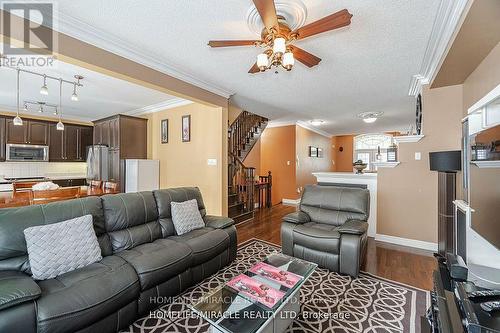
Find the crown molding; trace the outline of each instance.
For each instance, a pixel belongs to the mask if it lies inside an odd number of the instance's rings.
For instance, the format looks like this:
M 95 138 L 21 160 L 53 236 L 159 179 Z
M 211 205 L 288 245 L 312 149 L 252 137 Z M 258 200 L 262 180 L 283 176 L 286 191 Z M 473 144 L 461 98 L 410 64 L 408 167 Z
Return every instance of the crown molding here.
M 456 35 L 463 20 L 466 9 L 470 7 L 472 0 L 441 0 L 431 33 L 420 69 L 418 74 L 413 75 L 410 81 L 409 96 L 417 96 L 422 91 L 422 86 L 431 83 L 435 77 Z
M 267 126 L 267 128 L 281 127 L 288 126 L 299 126 L 303 128 L 307 129 L 328 138 L 332 138 L 334 136 L 333 135 L 325 131 L 319 129 L 311 125 L 304 121 L 270 121 Z
M 193 75 L 177 68 L 163 60 L 148 53 L 134 46 L 111 33 L 100 30 L 66 13 L 58 12 L 56 16 L 59 28 L 59 32 L 75 38 L 143 65 L 188 83 L 216 94 L 225 98 L 228 98 L 235 93 L 213 83 L 197 78 Z
M 121 114 L 132 115 L 137 115 L 148 114 L 166 110 L 169 109 L 186 105 L 192 104 L 192 101 L 180 98 L 173 98 L 175 99 L 170 99 L 163 102 L 158 103 L 140 108 L 124 112 Z
M 309 130 L 326 137 L 328 138 L 332 138 L 333 136 L 333 135 L 325 131 L 319 129 L 306 122 L 302 121 L 298 121 L 295 123 L 299 126 Z

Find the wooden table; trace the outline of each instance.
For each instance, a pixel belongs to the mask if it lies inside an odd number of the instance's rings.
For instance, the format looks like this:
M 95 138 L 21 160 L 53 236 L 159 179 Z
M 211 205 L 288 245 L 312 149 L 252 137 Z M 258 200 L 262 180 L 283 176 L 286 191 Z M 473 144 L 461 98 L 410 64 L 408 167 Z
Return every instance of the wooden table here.
M 0 208 L 27 206 L 33 204 L 30 200 L 30 191 L 22 191 L 15 194 L 12 192 L 0 192 Z M 120 192 L 108 189 L 104 190 L 101 188 L 97 188 L 85 186 L 81 186 L 80 189 L 79 197 L 96 196 L 101 196 L 107 194 L 115 194 Z

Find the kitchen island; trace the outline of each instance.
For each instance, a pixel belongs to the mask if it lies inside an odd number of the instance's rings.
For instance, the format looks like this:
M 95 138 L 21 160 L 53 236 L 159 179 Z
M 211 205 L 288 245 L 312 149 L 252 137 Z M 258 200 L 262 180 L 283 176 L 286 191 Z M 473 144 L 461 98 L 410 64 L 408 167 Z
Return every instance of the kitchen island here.
M 31 191 L 21 191 L 16 193 L 10 192 L 0 192 L 0 209 L 3 208 L 16 207 L 32 205 L 31 195 Z M 96 196 L 101 196 L 107 194 L 114 194 L 119 193 L 119 191 L 107 189 L 105 190 L 101 188 L 95 188 L 87 186 L 79 186 L 79 197 Z

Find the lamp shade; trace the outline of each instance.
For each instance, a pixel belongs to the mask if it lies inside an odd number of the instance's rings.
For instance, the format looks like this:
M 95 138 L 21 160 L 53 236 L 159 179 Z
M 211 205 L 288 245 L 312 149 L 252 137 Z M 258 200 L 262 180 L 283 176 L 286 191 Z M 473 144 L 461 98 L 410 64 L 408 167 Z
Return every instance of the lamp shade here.
M 430 168 L 431 171 L 450 172 L 455 172 L 461 170 L 461 153 L 462 152 L 459 150 L 454 151 L 429 152 Z

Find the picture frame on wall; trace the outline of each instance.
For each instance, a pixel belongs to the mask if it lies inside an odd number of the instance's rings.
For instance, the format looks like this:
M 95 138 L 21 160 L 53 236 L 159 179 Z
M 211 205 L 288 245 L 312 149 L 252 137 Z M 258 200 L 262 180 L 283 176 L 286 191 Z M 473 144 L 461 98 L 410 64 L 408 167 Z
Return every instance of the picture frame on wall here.
M 317 157 L 322 158 L 323 158 L 324 154 L 323 156 L 323 149 L 321 148 L 317 148 Z
M 318 149 L 316 147 L 310 146 L 309 147 L 309 157 L 318 157 Z
M 160 130 L 161 143 L 164 144 L 168 143 L 168 119 L 165 119 L 161 120 L 161 132 Z
M 189 115 L 185 115 L 183 116 L 182 117 L 182 142 L 190 142 L 191 140 L 191 116 Z

